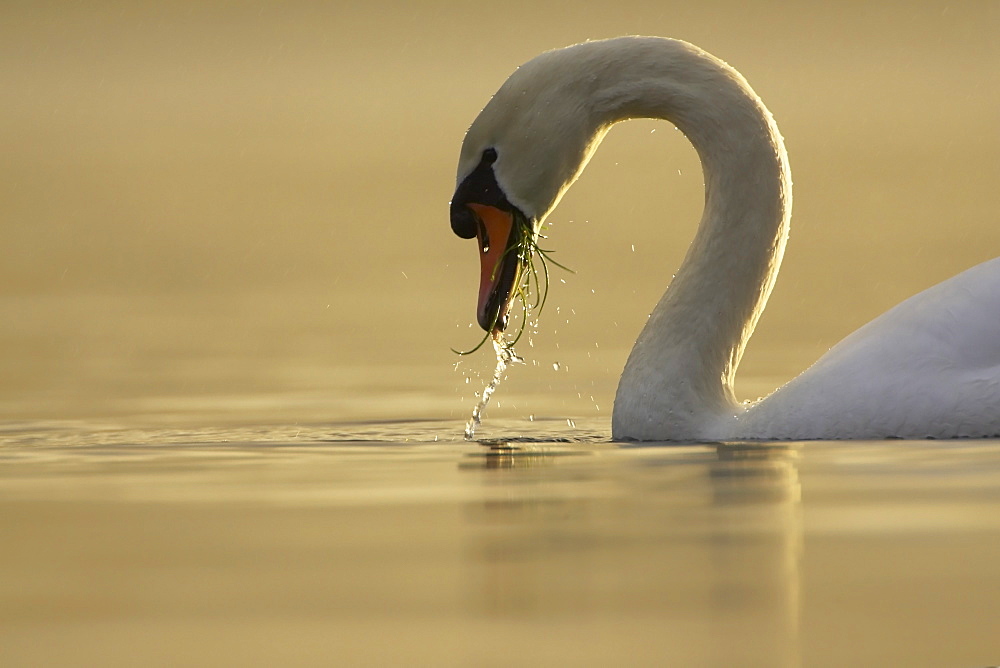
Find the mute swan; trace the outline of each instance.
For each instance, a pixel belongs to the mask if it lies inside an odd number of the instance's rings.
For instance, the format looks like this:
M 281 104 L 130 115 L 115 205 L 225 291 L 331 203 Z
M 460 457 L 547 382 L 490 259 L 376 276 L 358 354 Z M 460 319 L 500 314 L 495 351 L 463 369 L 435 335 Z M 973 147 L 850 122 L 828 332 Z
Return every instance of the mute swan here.
M 612 419 L 613 438 L 632 440 L 835 439 L 990 437 L 1000 435 L 1000 258 L 982 264 L 909 299 L 847 337 L 802 374 L 760 401 L 739 403 L 733 393 L 734 376 L 745 347 L 774 284 L 788 235 L 791 204 L 791 178 L 783 141 L 771 115 L 743 77 L 727 64 L 687 42 L 653 37 L 625 37 L 579 44 L 539 55 L 516 70 L 472 123 L 462 145 L 450 215 L 452 228 L 460 238 L 479 238 L 482 267 L 477 320 L 486 331 L 503 329 L 524 261 L 524 235 L 536 239 L 543 222 L 583 169 L 612 124 L 631 118 L 661 118 L 672 122 L 695 145 L 704 173 L 706 196 L 701 224 L 679 270 L 647 321 L 630 354 L 619 383 Z

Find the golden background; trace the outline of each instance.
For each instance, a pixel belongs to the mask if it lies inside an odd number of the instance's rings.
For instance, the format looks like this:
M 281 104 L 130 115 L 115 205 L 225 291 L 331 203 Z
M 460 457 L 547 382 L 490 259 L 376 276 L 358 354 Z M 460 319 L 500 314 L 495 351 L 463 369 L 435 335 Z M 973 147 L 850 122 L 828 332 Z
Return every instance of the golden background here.
M 703 183 L 693 149 L 666 122 L 638 121 L 617 127 L 553 216 L 549 246 L 576 274 L 558 273 L 540 330 L 494 398 L 483 431 L 527 424 L 524 449 L 462 442 L 462 427 L 494 362 L 487 350 L 463 360 L 448 350 L 476 344 L 477 245 L 452 235 L 447 216 L 459 146 L 468 125 L 512 69 L 542 50 L 622 33 L 660 34 L 692 41 L 739 68 L 771 108 L 786 138 L 796 187 L 791 240 L 784 269 L 739 378 L 743 397 L 763 394 L 804 368 L 845 334 L 919 290 L 1000 253 L 1000 3 L 485 2 L 7 2 L 0 4 L 0 566 L 0 663 L 7 665 L 553 665 L 982 666 L 996 664 L 1000 452 L 995 441 L 768 444 L 636 448 L 608 444 L 606 426 L 617 377 L 634 338 L 682 257 L 700 213 Z
M 460 142 L 469 123 L 513 68 L 542 50 L 619 34 L 658 34 L 692 41 L 739 68 L 772 110 L 787 141 L 795 184 L 793 227 L 784 269 L 741 372 L 743 397 L 758 396 L 797 373 L 843 336 L 909 295 L 999 253 L 1000 101 L 1000 3 L 618 3 L 311 3 L 5 3 L 0 12 L 0 212 L 4 259 L 0 266 L 0 417 L 8 419 L 102 418 L 184 422 L 466 417 L 492 361 L 488 352 L 459 362 L 449 348 L 471 348 L 478 273 L 475 245 L 452 236 L 447 214 Z M 576 274 L 559 273 L 533 347 L 519 346 L 530 364 L 513 370 L 490 415 L 609 415 L 617 377 L 634 337 L 682 257 L 700 212 L 702 179 L 694 152 L 679 133 L 664 122 L 636 121 L 616 128 L 554 215 L 548 245 Z

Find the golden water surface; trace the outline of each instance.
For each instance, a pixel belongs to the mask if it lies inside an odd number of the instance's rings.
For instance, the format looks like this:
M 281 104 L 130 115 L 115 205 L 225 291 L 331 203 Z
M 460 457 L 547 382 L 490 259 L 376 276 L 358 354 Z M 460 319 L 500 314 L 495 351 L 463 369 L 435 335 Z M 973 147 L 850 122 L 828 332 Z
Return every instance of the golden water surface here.
M 475 346 L 476 250 L 450 232 L 447 211 L 463 131 L 513 68 L 542 50 L 588 39 L 635 33 L 683 37 L 741 70 L 775 115 L 787 142 L 796 187 L 792 233 L 782 274 L 740 372 L 740 395 L 758 397 L 796 374 L 846 334 L 909 295 L 1000 253 L 1000 3 L 800 3 L 769 2 L 237 3 L 27 2 L 0 5 L 0 582 L 0 665 L 495 664 L 990 665 L 1000 661 L 998 457 L 996 443 L 888 443 L 621 448 L 607 441 L 613 391 L 630 345 L 686 250 L 702 205 L 702 179 L 694 151 L 668 123 L 640 120 L 616 127 L 553 217 L 549 248 L 576 273 L 557 272 L 545 314 L 490 407 L 482 435 L 513 446 L 466 444 L 460 433 L 494 363 L 487 352 L 461 359 L 449 350 Z
M 438 421 L 303 427 L 178 430 L 11 429 L 0 460 L 0 593 L 0 645 L 5 665 L 512 665 L 983 666 L 996 664 L 1000 546 L 1000 446 L 995 441 L 940 443 L 887 442 L 620 447 L 606 441 L 606 423 L 581 419 L 570 432 L 563 421 L 500 422 L 505 433 L 534 435 L 491 445 L 463 443 L 451 423 Z

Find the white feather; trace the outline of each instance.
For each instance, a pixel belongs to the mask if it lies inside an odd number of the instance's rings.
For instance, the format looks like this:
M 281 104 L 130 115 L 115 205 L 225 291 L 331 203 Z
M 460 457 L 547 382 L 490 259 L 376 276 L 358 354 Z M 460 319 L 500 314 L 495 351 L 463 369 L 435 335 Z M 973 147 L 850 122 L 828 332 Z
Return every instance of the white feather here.
M 614 437 L 644 440 L 812 439 L 907 437 L 984 437 L 1000 435 L 1000 259 L 987 262 L 909 299 L 846 338 L 802 374 L 761 401 L 740 404 L 733 394 L 733 381 L 743 350 L 774 284 L 786 242 L 791 211 L 791 176 L 783 141 L 768 110 L 738 71 L 687 42 L 651 37 L 627 37 L 581 44 L 542 54 L 516 70 L 472 124 L 464 142 L 458 170 L 459 183 L 474 168 L 485 148 L 496 148 L 495 176 L 508 199 L 539 226 L 578 176 L 612 124 L 636 117 L 662 118 L 674 123 L 692 142 L 701 160 L 706 182 L 706 204 L 699 230 L 673 282 L 652 312 L 629 357 L 618 388 L 613 415 Z

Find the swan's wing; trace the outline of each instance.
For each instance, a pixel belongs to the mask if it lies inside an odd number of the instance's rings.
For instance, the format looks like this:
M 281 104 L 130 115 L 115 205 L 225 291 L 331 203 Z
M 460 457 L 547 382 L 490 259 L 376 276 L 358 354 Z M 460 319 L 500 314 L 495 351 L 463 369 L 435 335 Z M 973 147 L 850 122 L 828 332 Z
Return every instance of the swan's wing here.
M 796 438 L 975 437 L 1000 435 L 1000 257 L 972 268 L 905 301 L 841 341 L 809 369 L 737 418 L 739 433 L 761 438 Z

